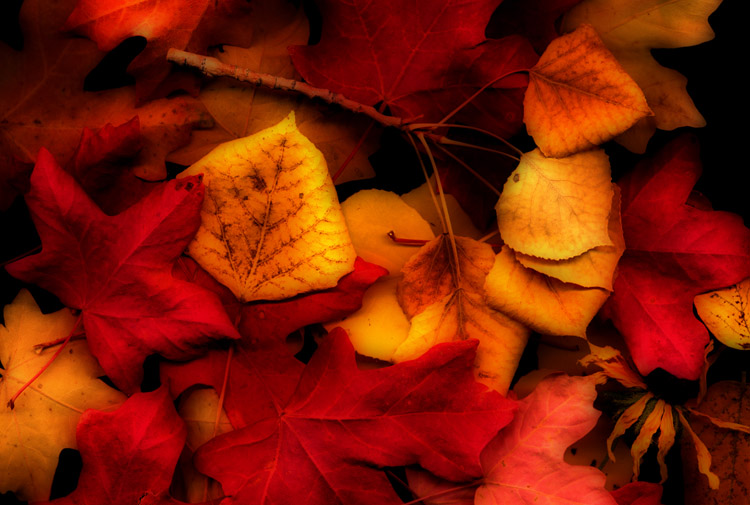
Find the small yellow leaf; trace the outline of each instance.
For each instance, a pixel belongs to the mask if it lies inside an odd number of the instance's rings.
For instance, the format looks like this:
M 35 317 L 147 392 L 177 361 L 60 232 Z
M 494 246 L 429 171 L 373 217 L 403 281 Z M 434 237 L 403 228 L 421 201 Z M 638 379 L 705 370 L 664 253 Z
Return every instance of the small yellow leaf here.
M 679 409 L 677 409 L 678 417 L 683 428 L 689 435 L 695 448 L 697 457 L 699 471 L 707 477 L 710 489 L 718 490 L 720 484 L 720 480 L 718 476 L 710 470 L 712 458 L 710 452 L 706 446 L 694 431 L 687 420 Z
M 262 299 L 275 300 L 291 297 L 303 292 L 333 287 L 342 276 L 352 271 L 356 254 L 350 240 L 334 187 L 321 152 L 296 128 L 294 112 L 277 125 L 250 136 L 222 144 L 182 173 L 180 177 L 203 173 L 206 187 L 206 194 L 201 213 L 202 223 L 187 252 L 217 280 L 228 287 L 243 302 Z
M 600 347 L 588 342 L 590 353 L 579 361 L 583 366 L 594 365 L 602 369 L 603 373 L 608 377 L 616 380 L 627 388 L 637 388 L 646 390 L 648 388 L 640 375 L 630 367 L 618 349 L 608 346 Z
M 583 287 L 598 287 L 612 291 L 613 280 L 618 262 L 625 250 L 625 246 L 620 213 L 620 206 L 619 187 L 613 183 L 615 194 L 613 199 L 609 217 L 609 237 L 614 246 L 598 246 L 578 256 L 565 260 L 548 260 L 516 252 L 516 259 L 525 267 L 555 278 L 564 282 L 576 284 Z
M 4 306 L 4 326 L 0 325 L 0 396 L 0 452 L 3 456 L 0 473 L 0 493 L 12 491 L 22 500 L 38 501 L 48 499 L 60 451 L 65 448 L 76 449 L 76 426 L 85 409 L 114 410 L 125 400 L 125 396 L 98 379 L 103 373 L 96 360 L 90 353 L 85 340 L 70 341 L 62 354 L 16 399 L 14 410 L 7 407 L 8 400 L 48 362 L 56 347 L 41 353 L 35 353 L 34 345 L 66 337 L 74 328 L 75 318 L 67 308 L 50 314 L 43 314 L 28 291 L 22 289 L 11 305 Z
M 538 62 L 529 72 L 530 79 L 524 102 L 524 118 L 528 131 L 542 151 L 548 156 L 561 157 L 597 146 L 625 131 L 641 118 L 652 114 L 642 91 L 617 61 L 591 26 L 584 24 L 571 33 L 558 38 L 551 42 Z
M 411 247 L 396 243 L 388 237 L 388 232 L 393 231 L 396 237 L 414 239 L 431 240 L 434 236 L 428 222 L 413 208 L 405 203 L 401 197 L 391 192 L 379 190 L 362 190 L 346 199 L 342 204 L 342 208 L 355 250 L 360 257 L 369 262 L 377 264 L 387 269 L 391 275 L 397 275 L 408 259 L 418 251 L 419 247 Z
M 654 398 L 653 393 L 647 392 L 642 397 L 627 408 L 620 416 L 617 421 L 613 430 L 607 440 L 607 448 L 610 459 L 615 460 L 614 454 L 612 450 L 613 444 L 616 439 L 624 434 L 632 425 L 636 423 L 643 413 L 648 402 Z
M 399 346 L 407 337 L 410 325 L 399 304 L 396 292 L 401 276 L 389 276 L 378 280 L 368 288 L 364 295 L 361 309 L 341 320 L 325 324 L 326 329 L 330 330 L 339 326 L 346 330 L 354 348 L 359 354 L 390 362 L 394 353 Z
M 664 411 L 659 428 L 660 433 L 658 441 L 658 446 L 657 461 L 660 467 L 661 483 L 664 483 L 668 477 L 668 470 L 665 459 L 668 453 L 674 444 L 676 437 L 676 433 L 672 406 L 667 405 Z
M 516 252 L 545 259 L 560 260 L 576 257 L 598 246 L 614 246 L 610 234 L 609 225 L 614 192 L 607 155 L 601 150 L 578 153 L 565 158 L 546 158 L 538 148 L 521 156 L 521 162 L 506 182 L 496 207 L 499 231 L 504 242 Z
M 475 338 L 479 340 L 475 365 L 475 373 L 479 381 L 505 394 L 508 389 L 527 341 L 529 332 L 524 326 L 488 306 L 485 302 L 483 288 L 486 277 L 494 262 L 494 254 L 490 245 L 464 237 L 455 237 L 456 259 L 451 241 L 446 235 L 441 235 L 420 249 L 402 269 L 404 276 L 398 288 L 399 301 L 406 314 L 411 320 L 411 327 L 407 338 L 396 351 L 392 360 L 397 362 L 416 358 L 438 343 Z
M 747 306 L 750 302 L 750 278 L 730 287 L 699 295 L 694 298 L 694 303 L 699 316 L 712 334 L 725 345 L 737 349 L 750 349 L 750 310 Z
M 585 338 L 586 329 L 593 318 L 609 296 L 608 291 L 597 288 L 585 288 L 559 281 L 524 267 L 516 260 L 512 250 L 505 245 L 496 257 L 494 265 L 486 279 L 485 288 L 489 305 L 538 332 L 548 334 L 577 336 Z

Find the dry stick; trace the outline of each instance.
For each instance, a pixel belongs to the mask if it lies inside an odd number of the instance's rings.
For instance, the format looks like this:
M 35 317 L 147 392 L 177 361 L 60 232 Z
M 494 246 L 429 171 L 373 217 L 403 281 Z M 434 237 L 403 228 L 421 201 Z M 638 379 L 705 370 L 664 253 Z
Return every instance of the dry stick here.
M 407 132 L 407 136 L 418 158 L 431 197 L 441 223 L 441 228 L 443 233 L 447 233 L 446 221 L 432 186 L 429 181 L 429 175 L 428 173 L 420 152 L 413 138 L 412 134 Z
M 473 126 L 454 123 L 448 123 L 441 126 L 452 128 L 466 129 L 479 132 L 483 134 L 498 140 L 509 148 L 516 152 L 520 156 L 524 153 L 507 140 L 487 130 Z M 409 127 L 414 130 L 419 129 L 427 129 L 434 128 L 434 123 L 410 123 Z
M 78 326 L 82 320 L 82 311 L 78 316 L 74 324 L 69 333 L 55 353 L 52 356 L 43 367 L 16 392 L 8 402 L 7 404 L 10 409 L 14 409 L 15 402 L 22 393 L 38 378 L 42 375 L 61 353 L 74 334 Z
M 184 66 L 197 68 L 206 75 L 231 77 L 240 81 L 247 82 L 272 89 L 278 89 L 298 92 L 310 98 L 319 98 L 328 103 L 336 104 L 353 112 L 365 114 L 385 126 L 403 128 L 404 119 L 383 114 L 373 107 L 349 99 L 342 95 L 325 89 L 313 87 L 305 83 L 290 79 L 257 72 L 234 65 L 226 64 L 217 59 L 171 48 L 168 52 L 166 60 Z

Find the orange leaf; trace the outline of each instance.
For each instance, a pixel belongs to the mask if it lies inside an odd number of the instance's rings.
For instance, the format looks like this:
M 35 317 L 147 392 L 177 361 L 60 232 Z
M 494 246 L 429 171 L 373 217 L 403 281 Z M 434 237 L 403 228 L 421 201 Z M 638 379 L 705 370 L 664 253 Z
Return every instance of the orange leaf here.
M 581 25 L 576 31 L 555 40 L 551 43 L 536 65 L 530 71 L 530 80 L 524 102 L 524 121 L 529 132 L 546 156 L 563 157 L 585 149 L 589 149 L 609 140 L 628 129 L 639 119 L 652 114 L 639 87 L 623 69 L 590 25 Z

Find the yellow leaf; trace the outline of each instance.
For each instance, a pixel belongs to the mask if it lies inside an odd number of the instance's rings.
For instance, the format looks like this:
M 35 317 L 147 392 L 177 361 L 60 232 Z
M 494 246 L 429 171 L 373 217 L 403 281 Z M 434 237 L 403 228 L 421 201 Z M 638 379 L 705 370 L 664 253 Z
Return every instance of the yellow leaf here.
M 712 334 L 725 345 L 737 349 L 750 349 L 750 310 L 747 305 L 750 301 L 750 278 L 730 287 L 699 295 L 694 298 L 694 303 L 699 316 Z
M 636 423 L 643 413 L 648 402 L 654 398 L 653 393 L 647 392 L 638 400 L 629 406 L 620 416 L 617 421 L 613 430 L 607 440 L 607 448 L 610 459 L 615 460 L 615 456 L 612 450 L 613 444 L 616 439 L 624 434 L 632 425 Z
M 665 459 L 669 451 L 675 443 L 676 433 L 672 406 L 667 405 L 664 411 L 659 428 L 660 433 L 658 441 L 658 448 L 657 461 L 660 467 L 661 483 L 664 483 L 668 477 L 668 470 Z
M 608 297 L 608 291 L 597 288 L 586 288 L 562 282 L 526 268 L 517 262 L 511 249 L 505 246 L 496 257 L 494 264 L 486 279 L 485 288 L 489 305 L 540 333 L 577 336 L 585 338 L 586 328 Z
M 396 237 L 412 239 L 431 240 L 434 236 L 428 222 L 413 208 L 405 203 L 401 197 L 391 192 L 379 190 L 362 190 L 343 201 L 342 208 L 354 247 L 358 255 L 365 260 L 382 266 L 388 270 L 391 275 L 397 275 L 408 259 L 420 249 L 396 243 L 388 237 L 388 232 L 393 231 Z
M 395 351 L 407 337 L 410 325 L 398 302 L 396 291 L 400 276 L 389 276 L 378 280 L 368 288 L 364 295 L 361 308 L 356 312 L 339 321 L 328 323 L 325 326 L 329 331 L 338 326 L 344 328 L 347 332 L 354 348 L 359 354 L 387 361 L 391 360 Z
M 590 353 L 581 359 L 580 362 L 583 366 L 594 365 L 602 369 L 603 373 L 608 377 L 616 380 L 627 388 L 633 388 L 648 389 L 641 376 L 631 368 L 618 349 L 608 346 L 600 347 L 588 342 Z
M 667 406 L 664 400 L 658 399 L 652 411 L 645 420 L 639 431 L 637 436 L 631 447 L 631 453 L 633 457 L 633 471 L 635 480 L 637 480 L 639 475 L 641 460 L 646 453 L 651 444 L 653 436 L 655 435 L 661 425 L 665 407 L 671 410 L 671 406 Z
M 699 471 L 707 477 L 710 488 L 714 490 L 718 489 L 720 484 L 720 480 L 718 476 L 710 470 L 712 458 L 708 449 L 691 427 L 689 423 L 680 410 L 677 408 L 677 413 L 681 424 L 683 428 L 689 435 L 695 448 L 697 457 Z
M 610 211 L 608 233 L 613 246 L 598 246 L 578 256 L 565 260 L 554 261 L 523 254 L 518 252 L 515 253 L 516 259 L 524 266 L 564 282 L 573 283 L 585 287 L 599 287 L 611 291 L 617 264 L 625 249 L 620 210 L 619 186 L 612 184 L 615 192 Z
M 206 187 L 206 194 L 201 213 L 202 225 L 188 248 L 189 254 L 218 281 L 225 285 L 243 302 L 262 299 L 276 300 L 290 297 L 306 291 L 325 289 L 335 286 L 339 278 L 352 270 L 356 254 L 350 240 L 334 187 L 321 152 L 296 129 L 294 112 L 275 126 L 248 137 L 222 144 L 182 173 L 180 177 L 203 173 Z
M 528 131 L 542 151 L 548 156 L 561 157 L 594 147 L 607 141 L 631 127 L 638 119 L 652 114 L 642 91 L 617 61 L 591 26 L 583 24 L 572 33 L 558 38 L 551 42 L 538 62 L 530 71 L 530 78 L 524 101 L 524 120 Z
M 185 422 L 187 429 L 186 445 L 180 458 L 177 469 L 181 474 L 180 482 L 184 488 L 179 490 L 181 499 L 185 499 L 189 503 L 196 503 L 224 496 L 221 485 L 216 481 L 198 472 L 193 465 L 192 460 L 193 455 L 199 447 L 215 437 L 233 430 L 232 426 L 223 408 L 219 414 L 217 424 L 217 410 L 219 406 L 219 395 L 212 388 L 202 388 L 193 390 L 182 396 L 178 408 L 179 414 Z
M 457 262 L 448 236 L 441 235 L 422 248 L 403 268 L 404 277 L 398 288 L 399 301 L 407 316 L 411 318 L 411 327 L 407 338 L 396 351 L 392 359 L 397 362 L 416 358 L 438 343 L 475 338 L 479 340 L 475 365 L 475 372 L 478 380 L 505 394 L 508 389 L 527 341 L 529 332 L 524 326 L 489 307 L 484 300 L 483 288 L 486 277 L 494 262 L 494 253 L 489 245 L 464 237 L 456 237 Z
M 37 501 L 48 499 L 60 451 L 65 448 L 76 448 L 76 426 L 83 411 L 89 408 L 101 410 L 114 410 L 125 400 L 125 396 L 98 379 L 103 373 L 84 340 L 71 341 L 53 363 L 18 398 L 12 411 L 7 404 L 9 399 L 48 362 L 55 348 L 37 354 L 34 345 L 66 337 L 73 329 L 76 319 L 67 308 L 50 314 L 43 314 L 28 291 L 21 290 L 11 305 L 4 307 L 5 326 L 0 325 L 0 392 L 0 452 L 2 456 L 2 469 L 0 473 L 0 493 L 14 491 L 21 500 Z
M 694 105 L 686 89 L 687 79 L 678 72 L 661 66 L 652 56 L 651 49 L 686 47 L 696 45 L 712 39 L 714 35 L 707 18 L 720 4 L 722 0 L 584 0 L 565 15 L 562 26 L 564 31 L 570 31 L 584 24 L 592 25 L 600 35 L 604 43 L 628 73 L 640 86 L 654 115 L 653 121 L 640 123 L 635 127 L 642 132 L 635 134 L 629 133 L 624 145 L 635 152 L 643 152 L 655 128 L 670 130 L 684 126 L 699 127 L 705 125 L 705 121 Z
M 561 260 L 578 256 L 597 246 L 614 246 L 609 231 L 609 221 L 614 193 L 608 158 L 602 150 L 583 152 L 564 158 L 546 158 L 538 148 L 523 155 L 518 166 L 510 176 L 504 187 L 496 207 L 499 231 L 504 242 L 514 251 L 546 259 Z

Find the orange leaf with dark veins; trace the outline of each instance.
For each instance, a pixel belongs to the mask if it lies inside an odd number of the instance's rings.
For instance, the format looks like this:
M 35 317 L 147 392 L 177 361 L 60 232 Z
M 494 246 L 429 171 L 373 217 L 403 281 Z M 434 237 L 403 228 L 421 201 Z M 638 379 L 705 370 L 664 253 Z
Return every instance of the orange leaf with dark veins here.
M 200 223 L 200 209 L 203 198 L 203 186 L 198 176 L 165 183 L 125 211 L 115 216 L 107 216 L 98 208 L 69 174 L 59 167 L 50 154 L 42 150 L 31 177 L 31 189 L 25 198 L 42 243 L 42 251 L 5 266 L 14 277 L 37 285 L 55 294 L 65 305 L 82 311 L 83 324 L 91 350 L 114 383 L 125 392 L 131 393 L 139 389 L 143 373 L 142 362 L 149 354 L 157 353 L 171 359 L 188 359 L 200 353 L 200 347 L 216 339 L 239 337 L 216 296 L 203 288 L 174 278 L 170 273 L 173 263 L 192 238 Z

